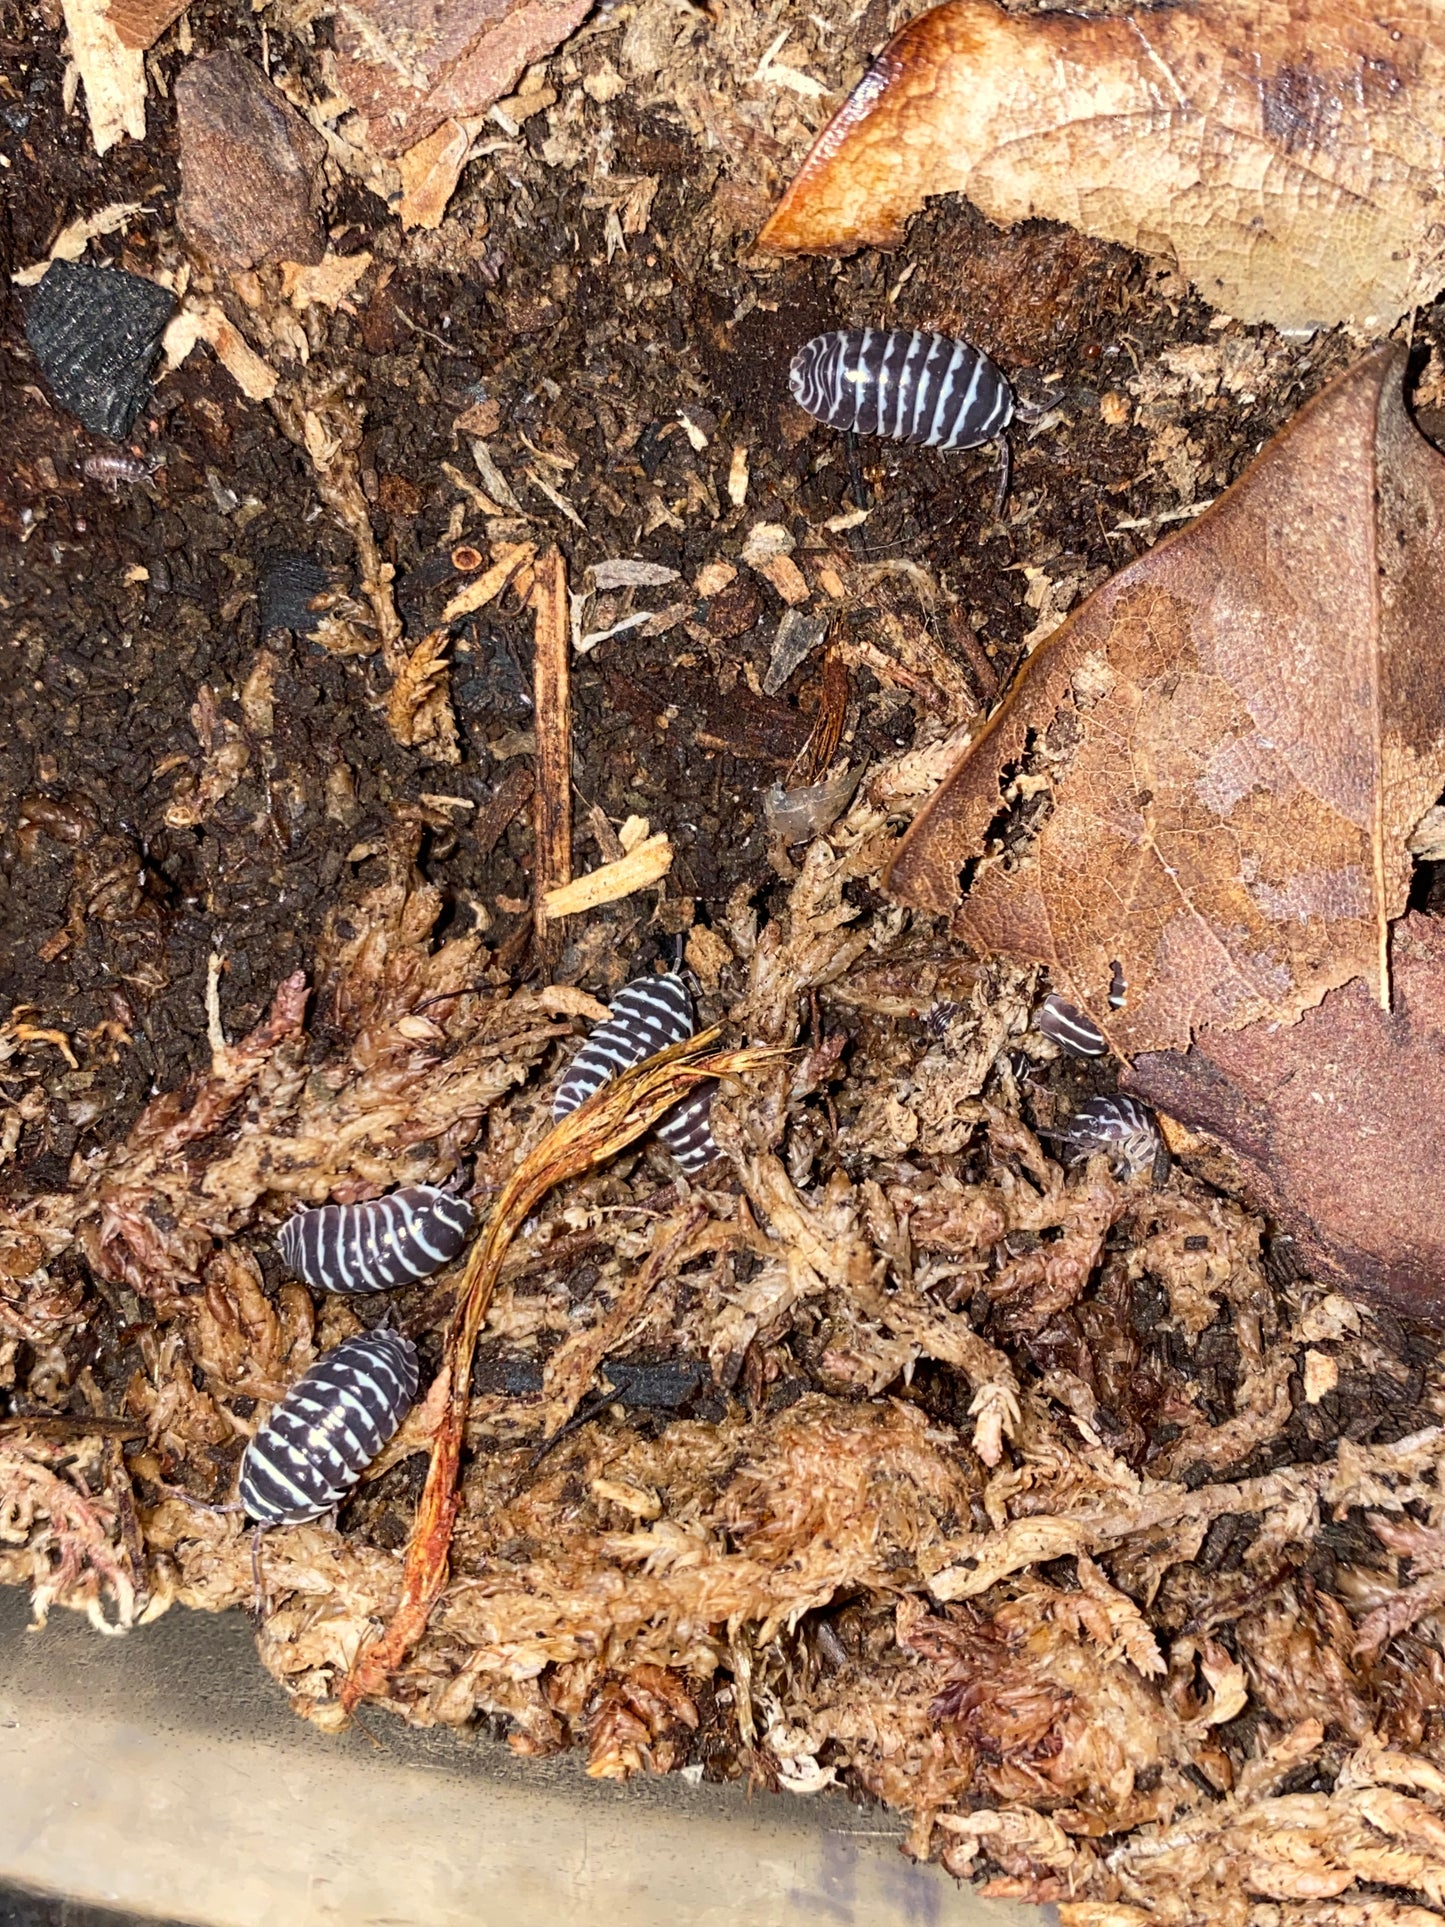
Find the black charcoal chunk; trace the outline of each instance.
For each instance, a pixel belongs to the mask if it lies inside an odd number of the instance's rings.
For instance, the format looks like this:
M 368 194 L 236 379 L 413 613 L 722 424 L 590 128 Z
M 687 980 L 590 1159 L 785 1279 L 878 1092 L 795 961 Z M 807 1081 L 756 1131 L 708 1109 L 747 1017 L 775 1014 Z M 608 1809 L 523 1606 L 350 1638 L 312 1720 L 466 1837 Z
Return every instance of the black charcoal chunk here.
M 284 629 L 298 635 L 311 635 L 316 629 L 319 614 L 311 607 L 312 601 L 331 587 L 328 572 L 308 555 L 272 549 L 261 560 L 258 600 L 262 636 Z
M 84 263 L 55 261 L 35 287 L 26 304 L 24 331 L 55 398 L 91 432 L 116 439 L 126 436 L 150 393 L 150 372 L 175 305 L 171 292 L 137 276 Z

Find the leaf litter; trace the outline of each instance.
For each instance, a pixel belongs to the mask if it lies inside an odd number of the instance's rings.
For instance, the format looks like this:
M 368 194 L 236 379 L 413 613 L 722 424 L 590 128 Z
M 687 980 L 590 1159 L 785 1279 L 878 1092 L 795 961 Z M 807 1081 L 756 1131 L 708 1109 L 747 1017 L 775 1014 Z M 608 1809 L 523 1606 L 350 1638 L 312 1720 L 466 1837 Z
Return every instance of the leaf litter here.
M 458 1305 L 461 1264 L 394 1300 L 433 1386 L 339 1520 L 272 1533 L 264 1546 L 261 1658 L 310 1718 L 336 1724 L 349 1682 L 420 1723 L 487 1722 L 523 1754 L 580 1746 L 599 1777 L 691 1767 L 807 1796 L 839 1784 L 907 1815 L 910 1847 L 1001 1893 L 1054 1901 L 1063 1921 L 1416 1922 L 1440 1916 L 1439 1371 L 1400 1324 L 1301 1277 L 1255 1218 L 1175 1166 L 1162 1187 L 1050 1155 L 1078 1103 L 1108 1087 L 1107 1067 L 1066 1062 L 1028 1023 L 1045 984 L 1034 967 L 962 957 L 938 918 L 888 905 L 878 886 L 896 835 L 978 730 L 1015 661 L 1120 559 L 1235 476 L 1236 450 L 1288 412 L 1300 354 L 1185 311 L 1176 335 L 1069 379 L 1049 434 L 1023 447 L 1010 516 L 993 530 L 967 465 L 941 477 L 930 520 L 890 452 L 866 470 L 873 508 L 857 511 L 820 441 L 788 442 L 804 491 L 740 397 L 785 343 L 777 296 L 817 303 L 816 283 L 749 267 L 752 231 L 827 110 L 819 89 L 856 79 L 866 36 L 825 9 L 800 23 L 648 4 L 523 81 L 495 124 L 507 150 L 475 160 L 495 222 L 532 221 L 570 177 L 645 329 L 668 326 L 643 264 L 663 234 L 682 245 L 671 293 L 703 287 L 717 350 L 670 352 L 657 434 L 622 331 L 585 389 L 621 459 L 600 473 L 567 406 L 532 406 L 538 330 L 563 375 L 562 311 L 591 286 L 505 281 L 480 396 L 436 356 L 418 272 L 489 285 L 488 205 L 475 196 L 399 261 L 383 223 L 339 308 L 296 307 L 275 278 L 187 294 L 276 411 L 249 411 L 201 355 L 177 369 L 173 439 L 286 436 L 293 536 L 319 493 L 325 560 L 353 559 L 355 588 L 303 665 L 358 733 L 324 795 L 352 879 L 322 892 L 327 923 L 254 990 L 230 1043 L 220 1001 L 247 959 L 215 953 L 213 1019 L 191 1082 L 166 1069 L 128 1134 L 31 1165 L 0 1242 L 0 1366 L 16 1417 L 0 1422 L 0 1573 L 117 1627 L 168 1609 L 251 1605 L 249 1541 L 225 1502 L 245 1440 L 286 1384 L 381 1307 L 315 1301 L 276 1267 L 273 1234 L 292 1201 L 348 1200 L 470 1169 L 482 1220 L 546 1138 L 548 1092 L 591 987 L 620 983 L 646 909 L 629 900 L 575 919 L 550 983 L 518 991 L 529 874 L 505 849 L 534 793 L 527 706 L 485 713 L 496 783 L 424 764 L 444 680 L 435 635 L 463 582 L 412 543 L 412 488 L 443 564 L 463 536 L 501 572 L 461 639 L 501 680 L 536 622 L 516 551 L 559 539 L 586 603 L 598 678 L 573 670 L 580 743 L 596 772 L 597 687 L 662 760 L 680 738 L 794 788 L 821 781 L 839 744 L 867 769 L 827 831 L 719 867 L 659 801 L 608 796 L 604 824 L 645 815 L 677 846 L 681 879 L 655 896 L 731 1043 L 790 1052 L 744 1070 L 714 1110 L 728 1162 L 688 1188 L 655 1149 L 627 1149 L 538 1200 L 500 1259 L 463 1411 L 448 1572 L 419 1636 L 368 1680 L 367 1651 L 404 1602 L 405 1557 L 447 1388 L 440 1339 Z M 988 234 L 934 210 L 935 270 L 893 290 L 899 321 L 954 326 L 938 306 L 975 300 L 1037 372 L 1055 369 L 1057 316 L 1117 302 L 1109 332 L 1157 328 L 1160 309 L 1106 250 Z M 283 637 L 226 682 L 202 667 L 180 705 L 183 833 L 222 844 L 217 886 L 275 790 L 305 793 L 284 738 L 298 683 Z M 155 921 L 136 844 L 92 809 L 35 797 L 25 833 L 60 851 L 62 947 Z M 81 1037 L 34 1007 L 0 1031 L 10 1151 L 52 1126 L 35 1070 Z M 758 694 L 785 610 L 827 611 L 832 692 Z M 474 930 L 436 882 L 458 819 L 507 861 Z M 488 467 L 397 457 L 390 370 L 410 413 L 465 423 Z M 384 181 L 321 96 L 274 67 L 348 181 Z M 585 572 L 623 556 L 676 575 L 682 615 L 634 608 L 635 584 Z M 990 283 L 1042 265 L 1070 285 L 1020 318 Z M 1087 468 L 1090 536 L 1061 521 L 1048 490 Z M 678 127 L 710 160 L 699 205 L 679 201 Z M 869 265 L 838 282 L 851 321 L 889 298 Z M 412 748 L 387 728 L 387 689 L 342 680 L 376 651 Z M 367 393 L 344 378 L 361 342 L 388 369 Z M 85 1044 L 124 1050 L 126 1003 Z M 553 646 L 568 633 L 565 577 L 549 618 Z M 1341 362 L 1324 342 L 1307 388 Z

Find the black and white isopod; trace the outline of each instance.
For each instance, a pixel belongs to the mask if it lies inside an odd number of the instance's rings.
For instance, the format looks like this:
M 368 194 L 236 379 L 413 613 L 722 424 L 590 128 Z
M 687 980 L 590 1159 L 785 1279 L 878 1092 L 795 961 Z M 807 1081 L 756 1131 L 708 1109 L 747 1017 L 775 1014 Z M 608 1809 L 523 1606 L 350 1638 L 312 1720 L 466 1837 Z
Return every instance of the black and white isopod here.
M 595 1027 L 573 1060 L 553 1099 L 552 1114 L 554 1123 L 574 1110 L 617 1075 L 662 1050 L 691 1037 L 694 1027 L 691 999 L 682 977 L 674 971 L 664 975 L 639 977 L 626 984 L 613 998 L 608 1019 Z
M 638 978 L 624 986 L 611 1002 L 609 1019 L 595 1027 L 570 1066 L 554 1098 L 552 1113 L 554 1122 L 571 1112 L 619 1073 L 693 1034 L 694 1022 L 691 998 L 679 972 Z M 708 1122 L 716 1084 L 711 1080 L 667 1111 L 656 1125 L 656 1135 L 688 1176 L 702 1169 L 719 1154 Z
M 683 1099 L 662 1116 L 656 1126 L 656 1135 L 684 1172 L 690 1177 L 703 1169 L 720 1155 L 711 1131 L 710 1114 L 717 1086 L 714 1080 L 700 1084 L 695 1094 Z
M 408 1186 L 382 1198 L 343 1206 L 331 1205 L 296 1212 L 282 1227 L 277 1243 L 285 1265 L 317 1290 L 358 1294 L 392 1289 L 427 1277 L 460 1254 L 470 1229 L 473 1215 L 467 1203 L 450 1192 L 431 1186 Z
M 1096 1056 L 1104 1054 L 1108 1047 L 1105 1037 L 1087 1014 L 1052 991 L 1042 1001 L 1033 1014 L 1032 1024 L 1041 1034 L 1074 1056 Z
M 988 357 L 969 343 L 933 332 L 865 329 L 829 332 L 810 339 L 793 358 L 789 375 L 790 392 L 803 409 L 837 429 L 950 450 L 970 449 L 999 437 L 1013 416 L 1015 402 L 1008 382 Z
M 1154 1112 L 1137 1100 L 1123 1093 L 1110 1096 L 1097 1096 L 1085 1101 L 1070 1120 L 1063 1139 L 1070 1160 L 1104 1152 L 1128 1176 L 1150 1171 L 1158 1181 L 1167 1173 L 1170 1158 Z
M 350 1337 L 312 1365 L 290 1390 L 246 1448 L 239 1471 L 238 1498 L 246 1513 L 260 1525 L 295 1524 L 319 1518 L 337 1505 L 396 1432 L 415 1400 L 420 1379 L 415 1345 L 401 1333 L 379 1329 Z

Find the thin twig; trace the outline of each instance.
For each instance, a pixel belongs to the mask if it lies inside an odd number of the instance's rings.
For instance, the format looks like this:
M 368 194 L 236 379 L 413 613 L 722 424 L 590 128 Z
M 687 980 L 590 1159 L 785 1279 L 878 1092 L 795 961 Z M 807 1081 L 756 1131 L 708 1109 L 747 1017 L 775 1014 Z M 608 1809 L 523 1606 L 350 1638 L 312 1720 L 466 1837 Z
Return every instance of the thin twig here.
M 507 1249 L 521 1226 L 548 1190 L 622 1151 L 703 1080 L 748 1069 L 781 1053 L 770 1048 L 706 1055 L 719 1033 L 715 1026 L 622 1073 L 558 1123 L 524 1159 L 498 1197 L 485 1232 L 471 1250 L 445 1344 L 440 1376 L 446 1386 L 446 1404 L 432 1441 L 429 1472 L 408 1548 L 400 1604 L 384 1636 L 363 1648 L 341 1687 L 341 1703 L 348 1714 L 362 1698 L 384 1695 L 389 1678 L 421 1636 L 445 1584 L 451 1538 L 460 1503 L 458 1480 L 475 1347 Z
M 533 878 L 533 921 L 538 948 L 544 960 L 553 960 L 560 944 L 560 925 L 547 917 L 547 893 L 571 881 L 572 808 L 571 801 L 570 626 L 565 560 L 555 548 L 536 561 L 533 599 L 535 612 L 534 685 L 536 752 L 536 786 L 534 796 L 536 835 Z

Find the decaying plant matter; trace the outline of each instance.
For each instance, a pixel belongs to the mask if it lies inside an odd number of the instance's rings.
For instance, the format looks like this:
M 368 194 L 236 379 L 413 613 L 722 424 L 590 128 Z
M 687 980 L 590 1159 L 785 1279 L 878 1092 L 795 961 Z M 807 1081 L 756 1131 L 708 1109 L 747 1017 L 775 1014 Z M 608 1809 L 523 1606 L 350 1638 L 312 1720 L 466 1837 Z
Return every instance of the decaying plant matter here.
M 1338 0 L 1286 0 L 1244 12 L 1222 0 L 1085 17 L 1062 11 L 1006 11 L 991 0 L 947 0 L 894 36 L 821 137 L 761 237 L 779 251 L 845 252 L 864 245 L 897 246 L 906 220 L 929 196 L 960 191 L 1001 225 L 1039 216 L 1068 222 L 1090 235 L 1171 256 L 1206 299 L 1232 316 L 1304 329 L 1347 322 L 1368 335 L 1388 329 L 1405 310 L 1434 296 L 1445 276 L 1432 176 L 1445 126 L 1445 69 L 1436 10 L 1426 1 L 1377 20 Z
M 907 1817 L 910 1850 L 1082 1926 L 1415 1927 L 1445 1915 L 1445 1432 L 1437 1349 L 1333 1288 L 1318 1247 L 1278 1237 L 1186 1166 L 1132 1176 L 1060 1155 L 1113 1068 L 1064 1058 L 1030 1021 L 1047 989 L 1107 999 L 1118 952 L 1078 991 L 1063 947 L 1012 957 L 963 951 L 939 905 L 890 902 L 882 884 L 902 826 L 987 724 L 1017 659 L 1043 642 L 1016 704 L 1072 645 L 1048 632 L 1109 567 L 1188 514 L 1354 349 L 1223 328 L 1181 295 L 1175 315 L 1122 253 L 1044 226 L 1001 237 L 967 210 L 934 208 L 915 274 L 764 260 L 751 237 L 871 29 L 840 8 L 606 8 L 483 125 L 479 106 L 576 8 L 487 1 L 401 47 L 390 0 L 357 0 L 314 36 L 304 8 L 223 30 L 324 139 L 324 259 L 190 280 L 175 327 L 211 345 L 156 391 L 169 456 L 141 522 L 98 493 L 42 401 L 17 401 L 30 530 L 12 762 L 27 944 L 5 964 L 27 998 L 0 1028 L 0 1151 L 32 1189 L 0 1221 L 0 1577 L 119 1631 L 170 1608 L 252 1608 L 251 1535 L 227 1505 L 246 1440 L 318 1355 L 384 1316 L 415 1339 L 429 1390 L 332 1521 L 276 1529 L 262 1543 L 260 1656 L 303 1715 L 332 1728 L 365 1696 L 418 1724 L 485 1725 L 525 1755 L 579 1748 L 597 1777 L 688 1769 L 806 1798 L 839 1785 Z M 1237 595 L 1271 548 L 1293 593 L 1341 598 L 1305 650 L 1357 648 L 1348 677 L 1299 681 L 1335 727 L 1340 690 L 1387 662 L 1437 701 L 1401 623 L 1439 592 L 1414 514 L 1433 518 L 1436 486 L 1378 364 L 1350 392 L 1351 430 L 1312 444 L 1335 526 L 1265 528 L 1197 569 Z M 847 451 L 785 408 L 786 361 L 808 329 L 879 318 L 987 339 L 1046 412 L 1001 514 L 967 463 Z M 1403 901 L 1407 822 L 1434 766 L 1337 732 L 1311 737 L 1315 766 L 1375 769 L 1383 837 L 1337 828 L 1370 898 L 1346 907 L 1349 983 L 1303 970 L 1319 1000 L 1278 1046 L 1323 1024 L 1332 1082 L 1209 1041 L 1211 1089 L 1302 1110 L 1278 1191 L 1315 1203 L 1307 1105 L 1377 1045 L 1430 1057 L 1433 954 L 1413 918 L 1393 925 L 1392 1011 L 1380 1008 L 1379 931 Z M 712 1116 L 723 1159 L 689 1183 L 644 1129 L 679 1070 L 655 1065 L 550 1134 L 566 1041 L 680 937 L 700 988 L 699 1022 L 744 1053 Z M 467 1256 L 384 1300 L 313 1296 L 277 1262 L 276 1231 L 289 1207 L 461 1177 L 482 1230 Z M 158 807 L 132 813 L 120 777 L 72 755 L 142 653 L 156 735 L 135 754 Z M 981 763 L 1019 889 L 1070 750 L 1025 739 L 1005 796 Z M 89 108 L 105 108 L 103 18 L 127 46 L 134 4 L 66 4 Z M 48 229 L 25 209 L 30 259 L 124 227 L 97 179 Z M 1308 147 L 1331 96 L 1308 64 L 1274 92 Z M 180 1013 L 191 1033 L 123 1080 L 84 1082 Z M 114 248 L 185 271 L 164 207 Z M 1378 1150 L 1410 1115 L 1401 1081 L 1353 1121 Z M 1085 669 L 1068 700 L 1115 718 L 1129 691 Z M 280 623 L 270 544 L 314 586 Z M 123 533 L 123 585 L 70 543 Z M 1399 578 L 1372 573 L 1396 517 L 1409 537 Z M 1210 794 L 1255 769 L 1241 730 Z M 1386 292 L 1430 271 L 1427 249 L 1378 278 Z M 157 1080 L 130 1131 L 106 1108 Z M 146 65 L 158 88 L 188 57 L 173 44 Z M 141 62 L 116 55 L 114 83 L 144 90 Z M 1318 878 L 1265 876 L 1293 904 Z M 217 16 L 191 10 L 203 57 Z M 1412 848 L 1445 851 L 1427 816 Z
M 0 1441 L 0 1573 L 116 1625 L 176 1603 L 215 1609 L 251 1601 L 250 1541 L 240 1520 L 188 1502 L 224 1500 L 256 1416 L 358 1313 L 260 1274 L 280 1198 L 359 1195 L 399 1173 L 434 1178 L 468 1145 L 492 1214 L 466 1265 L 394 1299 L 422 1345 L 452 1316 L 440 1374 L 340 1521 L 274 1530 L 265 1541 L 262 1657 L 308 1717 L 329 1726 L 363 1693 L 424 1724 L 501 1717 L 524 1754 L 580 1745 L 603 1777 L 709 1761 L 804 1797 L 844 1779 L 911 1816 L 910 1846 L 999 1893 L 1055 1901 L 1074 1927 L 1150 1919 L 1309 1922 L 1434 1919 L 1445 1887 L 1445 1745 L 1436 1718 L 1445 1672 L 1436 1639 L 1445 1385 L 1424 1382 L 1387 1323 L 1315 1285 L 1270 1282 L 1256 1221 L 1185 1174 L 1120 1181 L 1099 1157 L 1066 1173 L 1044 1150 L 1068 1106 L 1055 1047 L 1028 1028 L 1034 972 L 959 960 L 934 924 L 870 896 L 893 842 L 887 812 L 867 794 L 803 856 L 783 909 L 760 925 L 743 903 L 707 948 L 705 1012 L 773 1054 L 695 1063 L 707 1037 L 607 1088 L 549 1136 L 546 1078 L 529 1075 L 584 995 L 563 985 L 507 997 L 475 935 L 428 948 L 435 905 L 400 841 L 386 882 L 327 938 L 311 1017 L 301 983 L 190 1092 L 158 1100 L 126 1145 L 11 1217 L 0 1318 L 33 1353 L 32 1402 L 87 1315 L 79 1253 L 140 1331 L 122 1414 L 145 1437 L 59 1444 L 40 1420 Z M 731 1170 L 690 1191 L 623 1146 L 697 1072 L 743 1070 L 713 1115 Z M 417 1454 L 432 1452 L 432 1474 L 418 1506 Z

